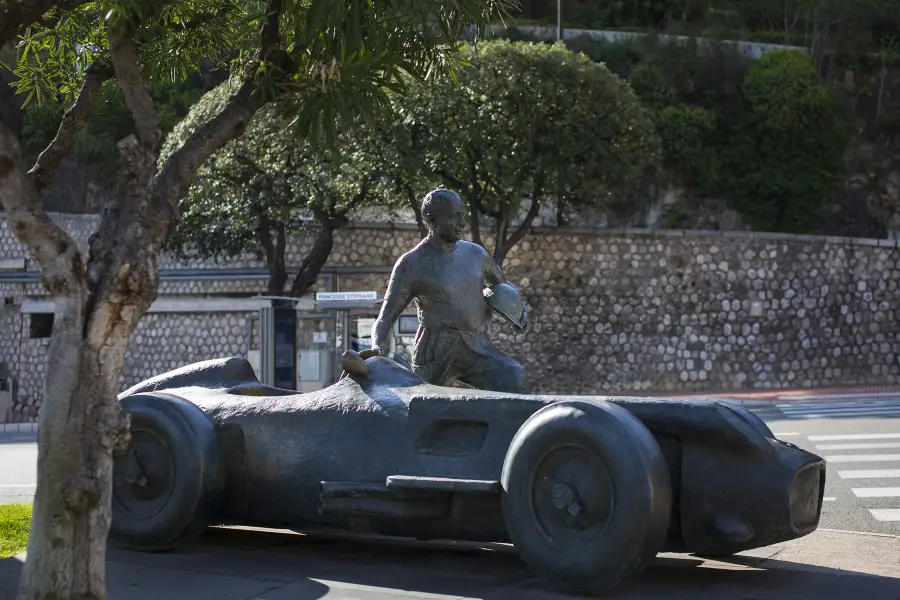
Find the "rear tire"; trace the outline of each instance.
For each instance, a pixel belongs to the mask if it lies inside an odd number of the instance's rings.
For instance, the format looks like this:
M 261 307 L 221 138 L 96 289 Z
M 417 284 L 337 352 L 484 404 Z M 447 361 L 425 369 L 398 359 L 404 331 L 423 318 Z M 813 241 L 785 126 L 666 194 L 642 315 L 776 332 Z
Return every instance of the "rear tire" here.
M 662 548 L 668 529 L 672 506 L 672 494 L 669 470 L 661 449 L 650 431 L 628 411 L 612 403 L 584 400 L 572 400 L 552 404 L 538 411 L 523 424 L 511 442 L 502 471 L 502 504 L 505 523 L 511 540 L 520 556 L 538 575 L 566 591 L 578 593 L 605 591 L 644 568 Z
M 201 534 L 216 516 L 224 494 L 224 467 L 219 443 L 213 423 L 197 406 L 181 398 L 161 393 L 146 393 L 129 396 L 121 400 L 121 407 L 131 418 L 131 438 L 127 450 L 115 456 L 110 539 L 128 548 L 143 551 L 159 551 L 168 550 Z

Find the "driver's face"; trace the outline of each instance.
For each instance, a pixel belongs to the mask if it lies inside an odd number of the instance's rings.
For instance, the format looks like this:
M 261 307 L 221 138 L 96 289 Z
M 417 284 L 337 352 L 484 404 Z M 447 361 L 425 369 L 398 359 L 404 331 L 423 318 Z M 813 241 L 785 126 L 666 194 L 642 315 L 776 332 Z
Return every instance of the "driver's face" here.
M 460 240 L 465 229 L 466 225 L 465 216 L 463 206 L 461 201 L 453 201 L 445 204 L 434 214 L 434 226 L 437 237 L 443 241 L 452 243 Z

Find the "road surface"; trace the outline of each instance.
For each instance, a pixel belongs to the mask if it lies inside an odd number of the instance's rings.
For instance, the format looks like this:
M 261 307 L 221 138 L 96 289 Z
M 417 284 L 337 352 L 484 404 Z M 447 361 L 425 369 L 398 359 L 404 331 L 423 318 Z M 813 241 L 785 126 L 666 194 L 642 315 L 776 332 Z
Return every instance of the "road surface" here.
M 832 397 L 804 402 L 776 402 L 770 407 L 752 409 L 755 413 L 768 423 L 776 436 L 824 457 L 827 462 L 825 500 L 820 527 L 824 528 L 900 535 L 900 395 L 870 395 L 849 399 Z

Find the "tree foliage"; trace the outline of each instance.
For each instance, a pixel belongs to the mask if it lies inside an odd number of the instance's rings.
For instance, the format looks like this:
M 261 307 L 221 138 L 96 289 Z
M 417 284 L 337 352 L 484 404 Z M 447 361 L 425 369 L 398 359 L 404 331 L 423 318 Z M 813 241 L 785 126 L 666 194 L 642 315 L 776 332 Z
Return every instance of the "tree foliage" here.
M 83 128 L 74 135 L 71 157 L 77 160 L 80 166 L 88 169 L 97 183 L 109 187 L 114 184 L 119 165 L 117 143 L 135 130 L 132 117 L 125 105 L 121 89 L 108 81 L 99 91 L 95 100 L 95 110 Z M 161 134 L 167 135 L 186 115 L 203 94 L 203 87 L 196 77 L 189 77 L 182 81 L 150 83 L 149 90 L 159 118 Z M 33 102 L 24 107 L 21 137 L 24 153 L 33 159 L 53 140 L 68 104 L 61 98 L 40 103 Z
M 843 156 L 849 141 L 849 128 L 832 91 L 818 82 L 814 66 L 809 56 L 796 50 L 770 52 L 750 66 L 741 89 L 743 110 L 732 128 L 732 141 L 725 154 L 727 178 L 723 180 L 723 191 L 734 207 L 747 217 L 756 228 L 770 231 L 809 232 L 820 226 L 825 211 L 841 188 L 845 172 Z
M 544 203 L 554 200 L 576 211 L 586 207 L 607 206 L 619 209 L 632 204 L 656 166 L 660 147 L 647 113 L 625 82 L 584 55 L 567 51 L 562 44 L 552 45 L 494 41 L 467 48 L 464 55 L 473 66 L 460 71 L 457 86 L 441 82 L 419 87 L 397 102 L 398 123 L 402 126 L 424 173 L 440 177 L 444 184 L 458 191 L 468 204 L 473 238 L 482 244 L 480 221 L 487 216 L 493 224 L 494 256 L 500 263 L 530 227 Z
M 314 283 L 332 248 L 334 231 L 346 225 L 357 210 L 389 199 L 383 190 L 385 175 L 380 167 L 380 158 L 366 138 L 372 134 L 372 125 L 358 122 L 338 130 L 336 149 L 324 148 L 298 136 L 290 126 L 282 106 L 272 104 L 262 109 L 249 124 L 245 133 L 214 154 L 199 170 L 187 195 L 180 203 L 181 220 L 167 242 L 167 248 L 184 258 L 231 258 L 257 253 L 264 256 L 270 273 L 268 294 L 283 295 L 288 278 L 286 249 L 289 238 L 302 234 L 312 236 L 313 242 L 290 287 L 290 294 L 299 297 Z M 178 146 L 193 128 L 207 119 L 207 113 L 231 93 L 232 83 L 226 82 L 206 95 L 174 131 L 166 143 L 166 147 Z

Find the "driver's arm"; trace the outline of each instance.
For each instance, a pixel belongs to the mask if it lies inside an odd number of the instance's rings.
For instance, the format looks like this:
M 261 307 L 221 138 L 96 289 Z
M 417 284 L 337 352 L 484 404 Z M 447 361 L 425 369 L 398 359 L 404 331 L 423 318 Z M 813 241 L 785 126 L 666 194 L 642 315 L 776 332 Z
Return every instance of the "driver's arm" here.
M 397 260 L 388 283 L 380 313 L 374 324 L 372 346 L 380 355 L 386 356 L 389 351 L 389 344 L 392 327 L 403 311 L 407 307 L 413 296 L 413 278 L 408 259 L 404 256 Z

